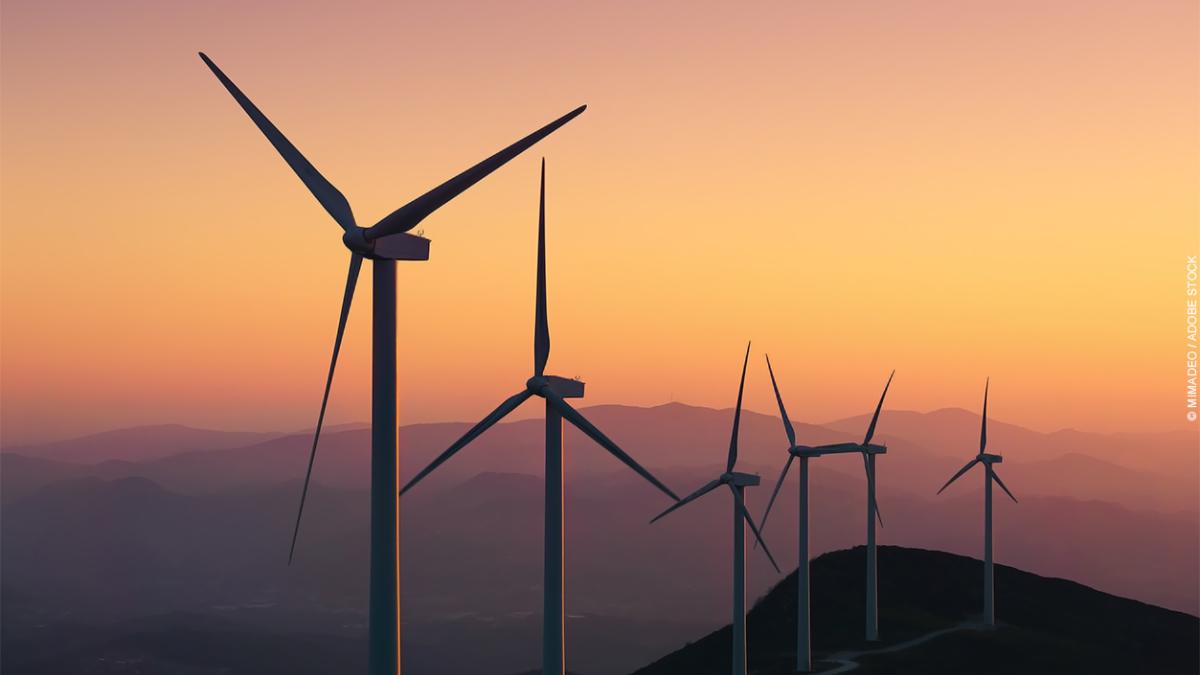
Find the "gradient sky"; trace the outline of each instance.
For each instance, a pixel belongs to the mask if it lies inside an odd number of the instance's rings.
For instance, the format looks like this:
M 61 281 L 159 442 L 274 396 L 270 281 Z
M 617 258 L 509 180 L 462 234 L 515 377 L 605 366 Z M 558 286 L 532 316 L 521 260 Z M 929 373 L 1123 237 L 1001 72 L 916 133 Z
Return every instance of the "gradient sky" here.
M 905 409 L 978 408 L 984 377 L 992 375 L 994 416 L 1038 429 L 1176 429 L 1184 422 L 1184 256 L 1198 252 L 1198 9 L 1194 0 L 1013 2 L 534 3 L 82 2 L 6 0 L 0 10 L 0 355 L 1 439 L 11 443 L 144 423 L 175 422 L 224 428 L 292 429 L 314 423 L 347 260 L 340 232 L 195 55 L 208 52 L 349 199 L 365 225 L 510 141 L 583 102 L 588 112 L 424 222 L 433 260 L 400 268 L 401 421 L 474 420 L 521 386 L 530 371 L 538 157 L 547 155 L 551 371 L 588 381 L 588 403 L 733 405 L 744 340 L 755 339 L 747 405 L 773 410 L 761 352 L 771 352 L 794 418 L 817 421 L 868 412 L 889 369 L 898 369 L 890 405 Z M 368 419 L 369 277 L 363 276 L 333 394 L 331 422 Z

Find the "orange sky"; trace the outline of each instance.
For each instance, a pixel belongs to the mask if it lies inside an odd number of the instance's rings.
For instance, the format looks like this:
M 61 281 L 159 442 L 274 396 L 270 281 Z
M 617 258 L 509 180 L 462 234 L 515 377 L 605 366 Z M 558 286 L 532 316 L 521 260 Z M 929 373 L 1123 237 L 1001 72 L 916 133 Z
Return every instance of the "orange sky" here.
M 588 380 L 588 403 L 732 405 L 743 342 L 755 338 L 748 407 L 773 409 L 761 353 L 771 351 L 795 418 L 818 421 L 869 411 L 888 370 L 898 369 L 890 405 L 903 408 L 978 407 L 984 376 L 992 375 L 995 416 L 1035 428 L 1164 429 L 1184 426 L 1183 260 L 1198 249 L 1198 16 L 1195 2 L 1066 1 L 761 3 L 424 3 L 420 4 L 78 2 L 5 0 L 0 17 L 0 420 L 5 443 L 167 420 L 213 427 L 287 429 L 313 424 L 334 329 L 346 258 L 336 227 L 194 54 L 206 50 L 349 199 L 363 225 L 541 124 L 584 102 L 588 112 L 424 222 L 433 260 L 400 267 L 401 420 L 475 419 L 523 383 L 530 366 L 538 156 L 547 155 L 552 372 Z M 368 419 L 369 283 L 364 275 L 331 403 L 331 422 Z

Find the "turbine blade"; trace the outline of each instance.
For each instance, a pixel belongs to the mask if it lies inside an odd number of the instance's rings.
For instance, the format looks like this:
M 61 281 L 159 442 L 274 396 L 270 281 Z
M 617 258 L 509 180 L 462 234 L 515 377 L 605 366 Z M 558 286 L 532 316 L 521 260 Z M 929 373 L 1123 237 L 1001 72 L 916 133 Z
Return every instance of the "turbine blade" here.
M 353 252 L 351 256 L 335 340 L 323 395 L 307 468 L 289 553 L 289 566 L 293 559 L 301 520 L 305 504 L 318 444 L 329 397 L 332 382 L 358 277 L 361 269 L 363 257 Z
M 586 110 L 586 104 L 553 121 L 452 178 L 390 214 L 368 229 L 365 235 L 369 241 L 382 236 L 410 230 L 430 214 L 512 159 Z
M 557 409 L 562 416 L 623 463 L 671 498 L 678 501 L 678 496 L 648 471 L 640 465 L 556 393 L 547 388 L 544 394 L 549 402 Z
M 543 157 L 541 168 L 541 176 L 539 206 L 536 294 L 534 349 L 535 376 L 543 375 L 550 351 L 550 339 L 547 312 L 545 254 L 545 161 Z
M 533 394 L 529 390 L 523 390 L 505 400 L 495 410 L 474 426 L 410 480 L 400 491 L 401 496 L 426 476 L 481 434 L 519 406 Z
M 650 522 L 652 524 L 672 512 L 697 499 L 711 491 L 720 485 L 721 481 L 718 479 L 709 482 L 684 498 L 680 500 L 653 518 Z
M 229 92 L 325 209 L 344 230 L 348 230 L 356 226 L 350 205 L 344 195 L 326 179 L 223 72 L 202 51 L 199 56 Z
M 1006 494 L 1016 503 L 1018 503 L 1018 501 L 1013 494 L 1009 490 L 991 466 L 987 466 L 988 470 L 991 473 L 992 477 Z
M 764 513 L 762 524 L 762 528 L 765 529 L 771 510 L 788 472 L 795 458 L 796 457 L 790 454 L 782 470 L 766 509 Z
M 941 494 L 947 487 L 964 474 L 973 466 L 980 461 L 978 458 L 972 460 L 965 465 L 949 480 L 938 490 L 937 494 Z
M 734 495 L 737 507 L 740 511 L 755 536 L 757 542 L 762 548 L 777 573 L 782 573 L 765 542 L 749 511 L 745 505 L 741 495 L 731 484 L 730 488 Z
M 990 384 L 990 376 L 985 383 L 985 393 L 981 418 L 980 455 L 984 452 L 987 440 L 987 409 L 988 391 Z
M 737 460 L 738 450 L 737 446 L 742 402 L 744 389 L 744 385 L 750 347 L 750 343 L 748 341 L 739 388 L 727 461 L 726 472 L 732 472 Z
M 889 387 L 895 372 L 894 369 L 888 379 L 880 399 L 875 410 L 862 445 L 868 445 L 873 437 L 878 419 Z
M 781 415 L 785 430 L 790 446 L 795 446 L 795 434 L 794 429 L 786 412 L 776 381 L 768 354 L 766 360 L 774 392 Z M 763 527 L 765 527 L 765 515 Z

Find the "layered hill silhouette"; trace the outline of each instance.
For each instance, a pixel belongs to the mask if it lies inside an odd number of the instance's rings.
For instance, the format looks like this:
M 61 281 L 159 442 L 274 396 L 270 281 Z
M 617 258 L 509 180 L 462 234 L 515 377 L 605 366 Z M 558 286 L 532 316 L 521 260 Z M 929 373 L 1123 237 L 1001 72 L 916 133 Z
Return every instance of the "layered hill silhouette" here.
M 263 432 L 224 431 L 197 428 L 176 424 L 165 424 L 125 428 L 40 444 L 5 447 L 5 451 L 47 459 L 87 464 L 113 460 L 128 461 L 140 461 L 165 457 L 190 451 L 243 447 L 283 435 L 279 433 Z
M 286 673 L 298 675 L 327 675 L 331 673 L 365 672 L 367 665 L 365 639 L 314 633 L 284 633 L 194 614 L 174 613 L 102 626 L 81 623 L 59 624 L 41 631 L 5 635 L 6 649 L 0 655 L 0 666 L 4 671 L 26 675 L 61 675 L 67 673 L 86 673 L 90 675 L 150 675 L 220 673 L 231 675 L 262 675 L 268 673 Z
M 141 475 L 180 492 L 220 491 L 238 485 L 276 483 L 303 477 L 311 438 L 308 433 L 260 434 L 198 430 L 174 424 L 115 431 L 41 446 L 6 447 L 2 454 L 5 494 L 59 478 L 92 475 L 108 479 Z M 1200 454 L 1195 435 L 1188 432 L 1133 434 L 1092 434 L 1068 430 L 1046 434 L 992 420 L 990 447 L 1006 456 L 1005 474 L 1021 492 L 1111 501 L 1136 509 L 1195 511 L 1200 499 Z M 921 493 L 935 488 L 973 453 L 978 441 L 979 415 L 962 409 L 946 409 L 925 413 L 884 410 L 877 437 L 892 448 L 881 471 L 881 481 Z M 696 451 L 727 435 L 731 412 L 674 403 L 651 407 L 605 405 L 582 408 L 596 423 L 650 467 L 701 467 L 720 459 Z M 541 471 L 541 421 L 523 420 L 496 425 L 460 457 L 426 480 L 448 485 L 485 470 L 536 474 Z M 362 488 L 369 482 L 369 431 L 359 424 L 326 427 L 314 480 L 335 487 Z M 400 428 L 402 481 L 413 474 L 471 426 L 466 423 L 411 424 Z M 778 417 L 745 411 L 742 424 L 743 460 L 770 472 L 781 463 L 783 438 Z M 620 465 L 571 427 L 566 432 L 569 474 L 614 471 Z M 856 417 L 820 425 L 797 423 L 799 442 L 814 444 L 860 439 L 866 418 Z M 827 463 L 857 477 L 860 472 L 853 461 Z
M 1070 581 L 1044 577 L 1005 566 L 996 566 L 998 627 L 989 630 L 974 624 L 907 649 L 873 655 L 869 651 L 910 640 L 942 629 L 974 623 L 982 603 L 981 560 L 935 551 L 886 546 L 879 549 L 880 643 L 863 642 L 863 620 L 865 547 L 824 554 L 811 563 L 814 670 L 832 669 L 847 662 L 846 652 L 869 650 L 852 659 L 860 665 L 855 672 L 929 675 L 968 673 L 1078 674 L 1119 673 L 1188 674 L 1200 670 L 1200 618 L 1110 595 Z M 795 673 L 796 575 L 794 571 L 755 604 L 748 617 L 749 670 L 762 675 Z M 730 670 L 730 630 L 727 625 L 636 671 L 635 675 L 722 675 Z
M 303 433 L 278 435 L 240 447 L 197 450 L 175 441 L 133 462 L 101 442 L 81 463 L 43 455 L 37 447 L 0 453 L 2 616 L 6 647 L 14 629 L 124 631 L 129 622 L 180 612 L 219 618 L 256 630 L 359 638 L 365 625 L 369 438 L 364 428 L 336 428 L 322 444 L 294 566 L 285 562 L 310 439 Z M 401 506 L 405 641 L 409 662 L 435 664 L 453 655 L 445 673 L 520 672 L 536 662 L 541 602 L 542 424 L 531 419 L 498 425 L 405 497 Z M 647 520 L 666 506 L 664 498 L 585 439 L 569 431 L 566 444 L 566 558 L 567 638 L 573 669 L 588 675 L 626 673 L 693 637 L 728 622 L 729 540 L 711 536 L 715 524 L 727 531 L 727 505 L 705 500 L 650 527 Z M 1022 503 L 996 503 L 996 560 L 1039 574 L 1073 579 L 1103 591 L 1193 613 L 1200 611 L 1200 517 L 1187 494 L 1197 488 L 1194 475 L 1166 475 L 1082 452 L 1106 442 L 1126 455 L 1152 450 L 1124 437 L 1081 434 L 1086 443 L 1054 445 L 1046 435 L 1000 424 L 991 444 L 1005 453 L 1004 476 Z M 879 541 L 977 556 L 980 544 L 981 485 L 962 480 L 939 498 L 933 492 L 969 457 L 976 442 L 978 416 L 962 411 L 937 411 L 911 433 L 949 421 L 942 437 L 913 441 L 879 426 L 890 451 L 879 462 L 879 499 L 885 523 Z M 587 415 L 677 490 L 701 482 L 720 470 L 731 412 L 675 404 L 650 408 L 596 406 Z M 813 462 L 811 544 L 814 555 L 862 543 L 866 504 L 861 460 L 833 456 Z M 779 419 L 749 413 L 743 417 L 742 447 L 747 469 L 762 474 L 764 486 L 748 492 L 748 506 L 759 517 L 783 459 Z M 462 424 L 426 424 L 401 428 L 402 474 L 411 475 L 467 427 Z M 793 472 L 763 533 L 781 565 L 795 565 L 797 488 Z M 750 597 L 766 593 L 780 578 L 758 553 L 750 552 L 748 575 Z M 844 430 L 798 424 L 801 441 L 826 442 L 861 436 L 852 419 Z M 895 413 L 897 431 L 922 419 L 917 413 Z M 1156 443 L 1179 452 L 1187 443 L 1150 436 Z

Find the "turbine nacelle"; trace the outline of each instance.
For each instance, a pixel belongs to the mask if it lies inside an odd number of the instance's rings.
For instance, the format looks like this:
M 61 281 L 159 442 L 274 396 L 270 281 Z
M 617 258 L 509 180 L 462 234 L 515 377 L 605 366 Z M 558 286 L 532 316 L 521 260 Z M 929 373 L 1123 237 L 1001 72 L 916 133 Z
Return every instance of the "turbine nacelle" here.
M 725 472 L 719 478 L 719 482 L 737 487 L 741 487 L 756 486 L 760 484 L 760 477 L 756 475 L 739 472 Z
M 887 454 L 887 447 L 884 445 L 869 443 L 864 445 L 860 446 L 860 451 L 869 454 Z
M 878 444 L 843 443 L 833 444 L 814 447 L 807 449 L 816 454 L 811 454 L 808 456 L 814 456 L 835 454 L 858 453 L 871 454 L 875 455 L 882 454 L 886 454 L 888 448 L 884 445 Z
M 342 238 L 344 245 L 352 252 L 369 259 L 420 261 L 429 260 L 430 240 L 419 236 L 401 232 L 373 239 L 367 237 L 368 230 L 364 228 L 354 227 L 345 231 Z
M 535 395 L 545 397 L 547 391 L 553 392 L 561 398 L 580 398 L 584 396 L 585 383 L 580 380 L 549 375 L 532 376 L 526 383 L 526 387 L 529 392 Z
M 1003 457 L 997 454 L 981 453 L 977 457 L 978 461 L 989 464 L 1000 463 L 1003 461 Z
M 792 457 L 809 458 L 822 456 L 823 452 L 820 447 L 801 446 L 797 445 L 789 448 L 788 452 Z

